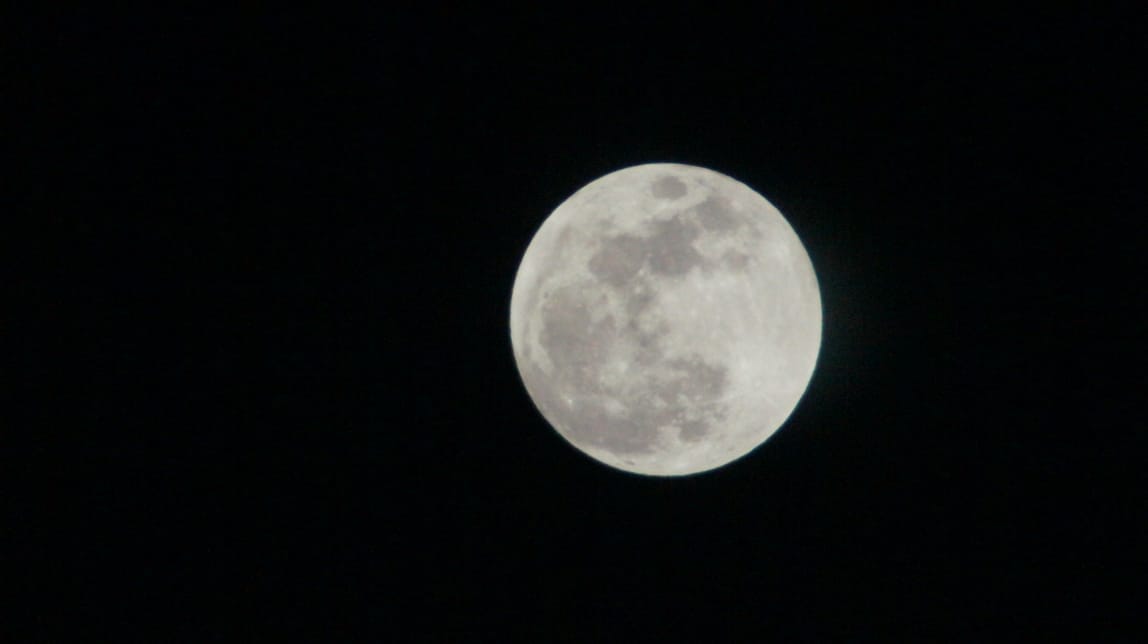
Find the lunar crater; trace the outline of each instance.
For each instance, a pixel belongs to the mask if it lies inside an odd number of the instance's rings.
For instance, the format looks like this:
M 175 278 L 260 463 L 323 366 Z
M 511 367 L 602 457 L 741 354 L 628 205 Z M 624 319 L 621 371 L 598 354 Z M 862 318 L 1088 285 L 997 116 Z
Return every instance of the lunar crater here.
M 620 234 L 606 239 L 590 259 L 587 268 L 592 275 L 610 286 L 621 287 L 635 277 L 645 261 L 647 254 L 646 242 L 638 237 L 627 234 Z
M 666 175 L 657 179 L 653 184 L 651 188 L 652 194 L 659 199 L 672 200 L 678 199 L 686 195 L 688 190 L 686 186 L 681 180 L 674 176 L 670 175 Z
M 692 209 L 691 213 L 705 230 L 717 234 L 730 234 L 748 225 L 746 218 L 735 211 L 734 206 L 727 198 L 711 195 Z

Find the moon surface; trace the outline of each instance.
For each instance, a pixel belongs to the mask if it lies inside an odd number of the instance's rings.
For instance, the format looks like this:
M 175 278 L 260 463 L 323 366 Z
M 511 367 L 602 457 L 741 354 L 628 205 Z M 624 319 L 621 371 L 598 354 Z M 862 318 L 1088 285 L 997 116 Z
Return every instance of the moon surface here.
M 798 236 L 777 209 L 754 190 L 723 174 L 697 166 L 659 163 L 624 168 L 589 183 L 563 202 L 543 223 L 528 246 L 517 273 L 511 297 L 510 328 L 514 357 L 527 392 L 545 419 L 572 445 L 603 464 L 634 473 L 661 476 L 687 475 L 718 468 L 749 453 L 771 436 L 792 413 L 811 379 L 820 348 L 822 319 L 820 294 L 812 264 Z

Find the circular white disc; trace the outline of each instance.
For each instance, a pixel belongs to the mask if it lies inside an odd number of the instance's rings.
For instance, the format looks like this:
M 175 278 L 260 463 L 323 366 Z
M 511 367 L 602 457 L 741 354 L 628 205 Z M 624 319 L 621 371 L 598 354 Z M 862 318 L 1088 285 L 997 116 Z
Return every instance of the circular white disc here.
M 764 197 L 732 178 L 701 167 L 676 164 L 649 164 L 622 169 L 591 182 L 562 203 L 544 222 L 529 245 L 518 270 L 511 299 L 511 337 L 516 363 L 529 395 L 548 422 L 571 444 L 602 463 L 631 472 L 653 475 L 684 475 L 717 468 L 746 454 L 770 437 L 791 414 L 812 376 L 820 345 L 822 319 L 820 295 L 810 258 L 790 225 Z

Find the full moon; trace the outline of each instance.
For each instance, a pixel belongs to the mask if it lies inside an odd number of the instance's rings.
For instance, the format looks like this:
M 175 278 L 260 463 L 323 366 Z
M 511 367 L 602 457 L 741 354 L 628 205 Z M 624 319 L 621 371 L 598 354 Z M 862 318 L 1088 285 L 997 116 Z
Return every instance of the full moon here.
M 543 222 L 527 248 L 516 275 L 511 298 L 510 331 L 515 360 L 526 390 L 543 417 L 573 446 L 602 463 L 628 472 L 658 476 L 687 475 L 718 468 L 749 453 L 775 433 L 792 413 L 811 380 L 820 347 L 822 320 L 820 292 L 810 259 L 793 228 L 773 205 L 748 186 L 716 171 L 689 165 L 658 163 L 625 168 L 592 181 L 570 196 Z

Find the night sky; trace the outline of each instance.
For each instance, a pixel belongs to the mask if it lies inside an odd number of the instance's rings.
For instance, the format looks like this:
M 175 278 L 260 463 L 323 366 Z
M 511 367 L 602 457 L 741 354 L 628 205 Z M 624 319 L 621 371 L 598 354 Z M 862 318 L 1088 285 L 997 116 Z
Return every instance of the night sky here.
M 210 642 L 303 636 L 312 641 L 573 642 L 622 641 L 1017 641 L 1022 637 L 1126 641 L 1144 601 L 1145 536 L 1134 527 L 1148 510 L 1143 431 L 1143 240 L 1134 229 L 1147 210 L 1136 160 L 1144 151 L 1145 11 L 1041 10 L 1010 12 L 774 9 L 735 15 L 706 5 L 689 12 L 544 8 L 529 12 L 382 9 L 269 10 L 261 14 L 142 6 L 130 11 L 31 9 L 15 23 L 13 160 L 8 286 L 16 291 L 5 315 L 4 410 L 0 436 L 6 471 L 18 477 L 2 504 L 18 596 L 32 605 L 13 621 L 49 642 L 78 627 L 87 641 Z M 662 480 L 613 471 L 576 451 L 546 424 L 523 389 L 510 352 L 509 299 L 517 264 L 543 218 L 584 183 L 625 166 L 662 161 L 707 166 L 752 186 L 781 210 L 804 242 L 819 278 L 825 321 L 818 368 L 795 414 L 763 447 L 719 471 Z

